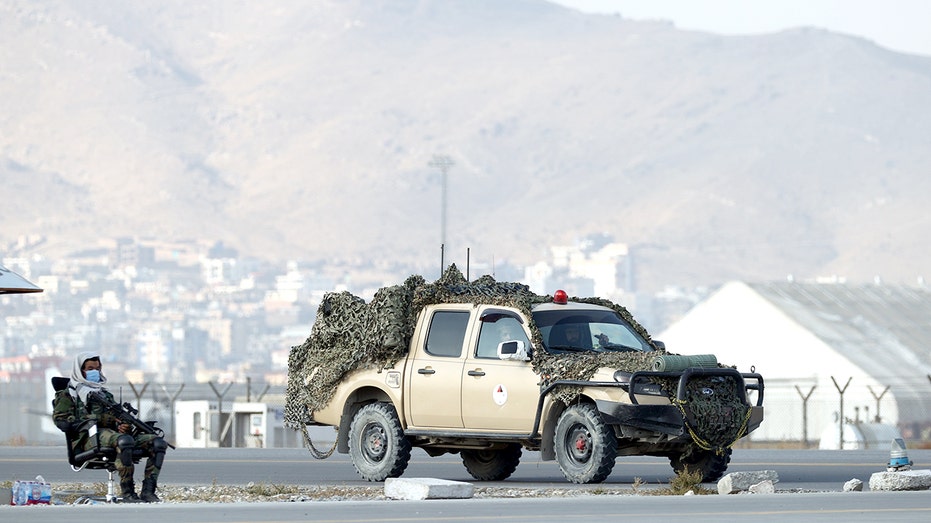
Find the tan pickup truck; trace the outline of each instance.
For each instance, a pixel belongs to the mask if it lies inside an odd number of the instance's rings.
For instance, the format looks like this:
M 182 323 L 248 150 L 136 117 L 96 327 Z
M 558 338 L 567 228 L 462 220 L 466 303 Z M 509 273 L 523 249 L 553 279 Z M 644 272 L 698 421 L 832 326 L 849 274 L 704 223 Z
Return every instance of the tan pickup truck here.
M 732 444 L 759 426 L 763 417 L 763 379 L 758 373 L 746 373 L 718 364 L 714 355 L 683 356 L 667 353 L 662 343 L 653 340 L 625 309 L 601 299 L 570 298 L 560 290 L 549 296 L 537 296 L 519 284 L 495 282 L 490 276 L 468 283 L 454 267 L 432 285 L 416 277 L 379 295 L 369 305 L 345 292 L 326 296 L 309 339 L 291 351 L 285 424 L 298 430 L 314 424 L 338 427 L 336 451 L 349 454 L 358 474 L 373 482 L 403 474 L 415 446 L 432 456 L 458 452 L 468 472 L 477 480 L 503 480 L 516 471 L 523 449 L 540 451 L 542 460 L 556 460 L 567 480 L 577 483 L 599 483 L 609 476 L 619 455 L 667 456 L 674 471 L 700 472 L 704 481 L 718 480 L 729 466 Z

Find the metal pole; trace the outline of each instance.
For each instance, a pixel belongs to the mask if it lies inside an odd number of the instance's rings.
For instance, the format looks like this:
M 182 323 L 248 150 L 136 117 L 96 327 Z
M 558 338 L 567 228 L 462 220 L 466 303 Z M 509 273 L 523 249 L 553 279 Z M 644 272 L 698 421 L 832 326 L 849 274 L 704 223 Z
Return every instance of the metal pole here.
M 228 383 L 221 393 L 213 383 L 212 381 L 208 381 L 208 384 L 215 394 L 218 400 L 218 421 L 223 424 L 223 398 L 233 384 L 232 382 Z M 217 440 L 218 446 L 223 447 L 223 437 L 225 437 L 227 429 L 224 428 L 220 433 Z M 216 428 L 211 426 L 211 431 Z
M 843 433 L 844 421 L 844 392 L 849 385 L 852 377 L 848 379 L 844 387 L 842 389 L 832 375 L 831 378 L 840 395 L 839 431 L 840 432 L 839 447 L 840 451 L 844 449 Z
M 868 389 L 876 401 L 876 413 L 874 421 L 876 423 L 881 423 L 880 408 L 880 404 L 881 400 L 888 390 L 889 390 L 890 386 L 886 386 L 884 390 L 878 395 L 873 391 L 872 387 L 868 385 Z
M 434 155 L 429 165 L 439 169 L 441 173 L 441 185 L 442 189 L 441 198 L 441 245 L 446 245 L 447 215 L 447 196 L 448 174 L 450 167 L 454 165 L 453 160 L 447 155 Z
M 447 191 L 448 181 L 447 168 L 442 168 L 442 186 L 441 209 L 441 244 L 446 245 L 447 217 Z
M 797 392 L 803 400 L 803 444 L 807 449 L 808 445 L 807 420 L 808 411 L 807 410 L 807 403 L 816 386 L 812 386 L 810 390 L 807 394 L 803 394 L 796 384 L 795 388 Z
M 467 281 L 471 281 L 470 276 L 470 248 L 467 248 L 467 252 L 466 271 L 466 279 Z
M 137 389 L 135 385 L 130 381 L 127 382 L 133 391 L 136 398 L 136 406 L 137 410 L 141 413 L 141 406 L 142 397 L 149 385 L 149 383 L 145 382 L 142 387 L 141 390 Z
M 182 382 L 179 387 L 177 391 L 173 394 L 169 393 L 165 385 L 161 385 L 161 387 L 165 393 L 170 399 L 169 401 L 171 413 L 171 431 L 172 439 L 176 441 L 176 410 L 175 412 L 176 401 L 178 397 L 184 388 L 185 384 Z

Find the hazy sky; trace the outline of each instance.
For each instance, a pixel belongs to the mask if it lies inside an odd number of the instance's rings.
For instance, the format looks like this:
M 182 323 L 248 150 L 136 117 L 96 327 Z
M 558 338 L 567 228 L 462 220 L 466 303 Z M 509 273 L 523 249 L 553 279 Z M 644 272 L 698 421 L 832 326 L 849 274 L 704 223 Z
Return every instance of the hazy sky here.
M 678 28 L 699 30 L 721 34 L 749 34 L 775 32 L 789 28 L 805 26 L 820 27 L 834 32 L 861 36 L 883 47 L 902 52 L 931 56 L 931 1 L 925 0 L 550 0 L 585 12 L 602 13 L 619 13 L 627 19 L 670 19 Z

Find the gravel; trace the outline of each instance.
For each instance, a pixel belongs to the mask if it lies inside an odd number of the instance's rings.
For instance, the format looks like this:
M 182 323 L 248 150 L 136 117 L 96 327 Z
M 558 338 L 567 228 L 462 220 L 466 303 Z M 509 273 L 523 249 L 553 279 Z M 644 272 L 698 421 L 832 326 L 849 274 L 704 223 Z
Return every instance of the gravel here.
M 387 500 L 383 485 L 371 486 L 300 486 L 250 483 L 244 486 L 214 485 L 205 486 L 159 485 L 157 493 L 163 503 L 231 503 L 280 501 L 287 502 Z M 476 487 L 473 498 L 529 498 L 598 495 L 632 495 L 656 493 L 634 487 L 611 487 L 598 486 L 590 488 L 534 488 Z M 52 504 L 92 503 L 105 501 L 106 483 L 72 483 L 68 484 L 53 484 Z

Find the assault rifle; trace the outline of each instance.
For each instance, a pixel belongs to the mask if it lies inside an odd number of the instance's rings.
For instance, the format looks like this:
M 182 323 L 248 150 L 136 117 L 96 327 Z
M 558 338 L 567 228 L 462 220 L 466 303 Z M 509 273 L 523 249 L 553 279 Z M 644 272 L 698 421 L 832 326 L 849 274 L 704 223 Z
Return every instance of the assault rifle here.
M 109 412 L 117 418 L 123 423 L 130 424 L 133 428 L 133 434 L 153 434 L 159 437 L 164 437 L 164 432 L 160 427 L 156 427 L 154 422 L 146 422 L 141 420 L 137 417 L 138 409 L 134 408 L 128 401 L 121 404 L 109 400 L 106 395 L 98 391 L 88 393 L 88 397 L 98 402 Z M 175 447 L 166 441 L 169 448 L 175 449 Z

